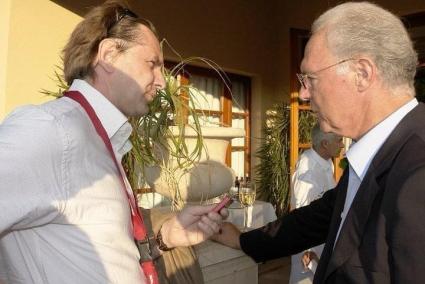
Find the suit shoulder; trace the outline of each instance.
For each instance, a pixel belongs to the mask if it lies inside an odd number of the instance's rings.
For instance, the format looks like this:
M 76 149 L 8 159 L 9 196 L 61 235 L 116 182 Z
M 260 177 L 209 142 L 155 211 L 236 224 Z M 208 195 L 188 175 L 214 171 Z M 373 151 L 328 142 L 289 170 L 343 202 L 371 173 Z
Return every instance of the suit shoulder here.
M 425 130 L 422 130 L 411 135 L 401 149 L 396 160 L 399 170 L 410 171 L 415 170 L 419 167 L 425 167 Z

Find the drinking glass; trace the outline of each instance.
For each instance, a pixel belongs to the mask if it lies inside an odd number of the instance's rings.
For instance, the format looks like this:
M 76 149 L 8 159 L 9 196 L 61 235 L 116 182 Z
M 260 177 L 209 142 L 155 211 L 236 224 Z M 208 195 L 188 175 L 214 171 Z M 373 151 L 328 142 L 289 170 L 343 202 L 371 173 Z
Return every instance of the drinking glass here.
M 256 193 L 255 187 L 253 184 L 249 187 L 241 187 L 239 191 L 239 200 L 244 210 L 244 215 L 243 230 L 244 232 L 248 230 L 248 224 L 247 226 L 249 210 L 252 213 L 252 209 L 250 210 L 248 209 L 252 208 L 253 205 L 255 201 Z
M 229 195 L 230 195 L 233 201 L 230 205 L 229 208 L 232 209 L 239 209 L 243 207 L 239 204 L 239 188 L 234 186 L 232 187 L 231 187 L 229 191 Z

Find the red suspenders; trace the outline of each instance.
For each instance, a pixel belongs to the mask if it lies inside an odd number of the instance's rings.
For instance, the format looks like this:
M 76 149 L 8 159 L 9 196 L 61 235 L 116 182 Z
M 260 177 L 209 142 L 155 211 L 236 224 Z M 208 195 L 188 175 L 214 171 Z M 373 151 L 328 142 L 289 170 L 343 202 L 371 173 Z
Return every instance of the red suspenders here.
M 82 94 L 77 91 L 69 91 L 64 93 L 64 96 L 74 100 L 82 106 L 88 115 L 94 126 L 98 134 L 102 139 L 112 158 L 116 166 L 121 178 L 122 187 L 126 194 L 130 206 L 133 229 L 133 235 L 137 246 L 141 255 L 140 264 L 143 271 L 149 284 L 158 284 L 159 282 L 157 273 L 150 255 L 150 250 L 147 233 L 143 220 L 137 207 L 134 196 L 127 191 L 122 173 L 116 158 L 109 138 L 104 128 L 92 107 Z

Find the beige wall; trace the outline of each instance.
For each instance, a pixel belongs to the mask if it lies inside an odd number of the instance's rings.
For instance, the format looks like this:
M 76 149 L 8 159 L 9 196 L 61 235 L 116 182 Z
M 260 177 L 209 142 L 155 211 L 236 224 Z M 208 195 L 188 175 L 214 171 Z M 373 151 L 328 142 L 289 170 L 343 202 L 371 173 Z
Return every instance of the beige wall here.
M 6 111 L 5 108 L 6 94 L 7 68 L 8 45 L 9 41 L 9 30 L 10 10 L 10 6 L 11 0 L 4 0 L 0 2 L 0 120 L 4 116 Z
M 7 12 L 2 6 L 8 3 L 9 21 L 6 25 L 9 29 L 5 42 L 1 41 L 1 46 L 7 45 L 7 49 L 0 54 L 0 61 L 6 65 L 1 64 L 0 75 L 0 120 L 8 113 L 17 106 L 25 104 L 37 104 L 50 99 L 39 93 L 40 88 L 55 89 L 55 83 L 49 78 L 53 77 L 54 66 L 60 63 L 60 52 L 68 37 L 70 32 L 81 17 L 50 1 L 44 0 L 2 0 L 0 16 Z M 2 16 L 1 36 L 4 36 L 3 18 Z M 4 77 L 2 73 L 3 69 L 6 73 Z

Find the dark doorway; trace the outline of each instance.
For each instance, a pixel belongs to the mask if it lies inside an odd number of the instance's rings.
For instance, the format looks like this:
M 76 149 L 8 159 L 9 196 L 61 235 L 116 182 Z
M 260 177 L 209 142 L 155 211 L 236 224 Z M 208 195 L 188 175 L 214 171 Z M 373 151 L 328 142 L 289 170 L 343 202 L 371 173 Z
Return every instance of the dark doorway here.
M 415 78 L 415 84 L 416 94 L 418 101 L 425 102 L 425 11 L 407 15 L 402 18 L 404 24 L 408 30 L 411 37 L 414 43 L 415 48 L 418 53 L 419 64 L 417 70 Z

